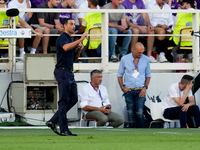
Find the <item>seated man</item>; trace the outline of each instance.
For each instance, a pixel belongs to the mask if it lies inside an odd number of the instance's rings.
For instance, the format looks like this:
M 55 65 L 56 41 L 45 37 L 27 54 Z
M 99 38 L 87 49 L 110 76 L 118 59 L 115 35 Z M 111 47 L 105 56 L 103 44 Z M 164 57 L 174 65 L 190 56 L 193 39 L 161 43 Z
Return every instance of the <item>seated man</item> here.
M 82 90 L 81 90 L 79 94 L 80 98 L 80 105 L 86 114 L 86 118 L 95 118 L 97 121 L 97 126 L 103 126 L 108 122 L 110 122 L 110 126 L 117 127 L 118 127 L 124 123 L 124 121 L 123 117 L 116 113 L 111 111 L 111 105 L 108 96 L 107 90 L 102 84 L 101 86 L 102 78 L 102 72 L 99 70 L 93 70 L 91 73 L 91 82 L 84 86 Z
M 47 0 L 30 0 L 31 2 L 32 8 L 37 8 L 38 5 L 46 1 L 49 1 Z
M 59 34 L 63 32 L 64 31 L 63 26 L 60 22 L 59 17 L 59 13 L 48 13 L 43 12 L 39 13 L 34 13 L 28 22 L 34 29 L 40 29 L 45 34 Z M 59 4 L 59 0 L 49 0 L 43 3 L 39 4 L 37 8 L 57 8 L 58 4 Z M 49 42 L 49 36 L 44 36 L 42 39 L 43 53 L 46 54 L 47 54 L 47 50 Z M 36 49 L 32 49 L 31 52 L 33 54 L 35 53 Z
M 19 22 L 22 27 L 25 28 L 30 28 L 32 32 L 32 33 L 36 34 L 36 38 L 35 36 L 33 43 L 32 44 L 32 48 L 35 48 L 36 49 L 39 44 L 41 39 L 43 36 L 43 35 L 40 31 L 40 30 L 35 29 L 37 30 L 35 30 L 20 17 L 18 15 L 16 18 L 16 23 L 18 23 Z M 9 23 L 9 18 L 6 14 L 6 12 L 0 12 L 0 25 L 8 25 Z M 6 8 L 7 1 L 0 1 L 0 8 Z M 9 44 L 8 41 L 1 41 L 0 44 Z M 24 53 L 24 51 L 20 51 L 20 55 L 23 55 Z
M 96 24 L 101 24 L 102 20 L 101 13 L 88 13 L 83 17 L 81 26 L 77 32 L 76 33 L 76 34 L 80 34 L 83 33 Z M 89 46 L 93 48 L 93 49 L 97 49 L 97 53 L 96 56 L 99 57 L 101 56 L 101 48 L 100 43 L 102 42 L 97 41 L 93 41 L 92 43 L 91 41 Z M 88 0 L 88 5 L 90 9 L 97 9 L 98 0 Z M 88 41 L 89 40 L 85 39 L 83 41 L 83 45 L 86 46 Z
M 193 86 L 192 79 L 193 81 L 193 77 L 189 75 L 184 75 L 179 83 L 173 83 L 168 89 L 167 94 L 164 98 L 163 103 L 163 110 L 164 110 L 163 114 L 164 118 L 169 119 L 180 119 L 180 122 L 181 128 L 186 128 L 187 126 L 187 118 L 194 116 L 195 123 L 197 128 L 200 128 L 200 119 L 199 108 L 195 103 L 195 101 L 191 90 Z M 187 97 L 189 102 L 187 104 L 186 101 Z
M 58 4 L 58 8 L 61 9 L 72 9 L 70 8 L 74 9 L 75 7 L 75 3 L 74 5 L 75 1 L 76 0 L 64 0 Z M 63 21 L 67 18 L 72 18 L 72 14 L 73 13 L 69 12 L 64 13 L 66 12 L 63 12 L 59 13 L 60 22 L 63 23 Z
M 125 8 L 126 9 L 133 9 L 133 13 L 126 13 L 126 18 L 128 26 L 131 27 L 132 33 L 135 34 L 154 34 L 154 30 L 150 23 L 149 17 L 148 17 L 147 13 L 138 13 L 134 12 L 134 9 L 145 9 L 145 6 L 142 0 L 124 0 L 122 4 Z M 154 43 L 154 36 L 147 36 L 147 56 L 148 56 L 151 63 L 154 63 L 158 61 L 152 56 L 152 51 Z M 138 41 L 138 36 L 132 36 L 131 45 L 131 49 L 133 48 Z M 143 16 L 145 22 L 147 26 L 142 25 L 141 22 Z
M 148 13 L 151 24 L 154 28 L 155 34 L 165 34 L 170 33 L 172 32 L 171 27 L 172 29 L 173 22 L 172 13 Z M 173 58 L 170 53 L 167 49 L 167 45 L 165 39 L 167 38 L 168 40 L 168 37 L 162 36 L 156 36 L 156 37 L 158 41 L 156 45 L 156 50 L 159 55 L 159 61 L 161 62 L 165 62 L 169 61 L 172 62 L 173 60 Z M 171 9 L 169 5 L 167 3 L 166 5 L 166 0 L 154 0 L 150 2 L 146 5 L 147 9 L 156 10 L 166 10 L 170 11 Z M 167 60 L 166 58 L 167 56 Z
M 126 18 L 125 13 L 109 13 L 109 34 L 132 34 L 131 30 L 128 27 L 126 22 Z M 118 60 L 117 55 L 116 57 L 115 45 L 117 38 L 117 36 L 109 36 L 109 57 L 112 62 L 117 62 Z M 125 36 L 123 37 L 122 48 L 120 52 L 121 57 L 122 57 L 127 54 L 127 53 L 129 49 L 129 45 L 131 40 L 131 36 Z M 107 4 L 103 6 L 103 9 L 116 9 L 117 12 L 117 9 L 126 9 L 120 4 L 122 4 L 122 0 L 112 0 L 112 2 Z
M 23 9 L 31 8 L 31 6 L 29 5 L 31 5 L 29 0 L 13 0 L 8 3 L 8 8 L 19 8 L 17 9 L 25 8 Z M 23 38 L 19 38 L 18 40 L 19 46 L 20 56 L 18 57 L 22 57 L 22 59 L 25 53 L 24 48 L 25 40 Z M 26 14 L 28 18 L 31 18 L 32 14 L 32 12 L 20 12 L 19 15 L 20 19 L 21 17 L 25 22 Z M 17 28 L 23 28 L 19 22 L 17 25 Z

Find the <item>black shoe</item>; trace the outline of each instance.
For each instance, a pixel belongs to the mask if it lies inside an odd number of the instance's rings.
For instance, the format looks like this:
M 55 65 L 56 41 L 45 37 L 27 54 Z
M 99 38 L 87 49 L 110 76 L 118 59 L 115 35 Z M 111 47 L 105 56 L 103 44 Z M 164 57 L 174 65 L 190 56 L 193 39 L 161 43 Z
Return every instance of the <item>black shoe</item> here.
M 46 124 L 49 128 L 50 127 L 53 132 L 59 135 L 61 134 L 57 131 L 57 125 L 54 123 L 50 121 L 47 121 Z
M 59 134 L 62 136 L 79 136 L 77 134 L 73 134 L 69 131 L 63 131 Z

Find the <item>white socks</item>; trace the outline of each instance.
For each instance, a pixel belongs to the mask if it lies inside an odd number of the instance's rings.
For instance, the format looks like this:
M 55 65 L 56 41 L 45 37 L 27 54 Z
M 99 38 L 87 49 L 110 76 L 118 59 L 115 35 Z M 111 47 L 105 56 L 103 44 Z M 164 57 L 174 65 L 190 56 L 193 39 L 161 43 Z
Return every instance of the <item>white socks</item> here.
M 36 50 L 35 48 L 31 48 L 30 54 L 35 54 Z
M 24 49 L 25 48 L 19 48 L 20 53 L 19 57 L 24 57 L 25 52 Z

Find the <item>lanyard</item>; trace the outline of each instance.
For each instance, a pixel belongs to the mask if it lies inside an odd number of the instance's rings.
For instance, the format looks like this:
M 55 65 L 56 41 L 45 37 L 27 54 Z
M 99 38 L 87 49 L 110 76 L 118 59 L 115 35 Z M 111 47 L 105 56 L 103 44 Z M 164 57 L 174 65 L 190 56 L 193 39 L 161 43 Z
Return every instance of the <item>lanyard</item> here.
M 133 59 L 134 66 L 135 64 L 135 68 L 134 71 L 135 69 L 139 72 L 138 68 L 139 60 L 141 59 L 139 59 L 137 64 L 136 66 Z
M 103 100 L 100 89 L 97 91 L 91 83 L 90 81 L 90 83 L 93 88 L 98 94 L 101 99 L 101 101 L 102 107 L 104 102 Z M 98 91 L 99 91 L 99 92 L 98 93 Z

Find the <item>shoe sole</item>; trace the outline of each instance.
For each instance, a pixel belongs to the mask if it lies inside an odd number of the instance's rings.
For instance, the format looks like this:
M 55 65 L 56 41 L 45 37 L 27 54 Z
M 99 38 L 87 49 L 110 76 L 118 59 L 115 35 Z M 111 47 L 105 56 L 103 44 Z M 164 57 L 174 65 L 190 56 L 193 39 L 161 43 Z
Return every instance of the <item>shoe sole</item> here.
M 79 136 L 77 134 L 67 135 L 60 134 L 60 136 Z
M 57 131 L 56 131 L 50 127 L 52 131 L 58 135 L 62 135 Z
M 62 135 L 57 131 L 55 131 L 53 127 L 47 125 L 52 131 L 58 135 Z

